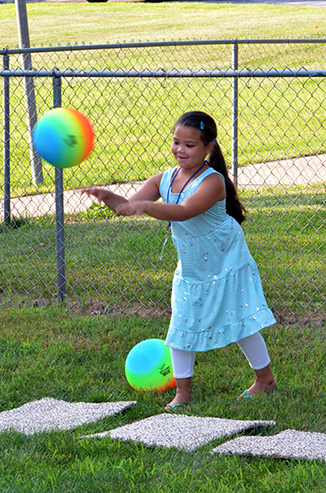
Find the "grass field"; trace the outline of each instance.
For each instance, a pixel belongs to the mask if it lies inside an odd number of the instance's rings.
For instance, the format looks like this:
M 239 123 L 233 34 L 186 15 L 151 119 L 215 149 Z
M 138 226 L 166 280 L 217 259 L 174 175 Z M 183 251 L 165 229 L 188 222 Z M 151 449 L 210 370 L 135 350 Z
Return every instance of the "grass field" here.
M 191 453 L 175 450 L 148 448 L 109 440 L 80 440 L 81 435 L 105 431 L 162 412 L 162 406 L 173 396 L 173 389 L 161 394 L 150 393 L 140 394 L 130 388 L 124 376 L 124 361 L 129 351 L 137 342 L 150 337 L 164 338 L 169 318 L 108 317 L 98 316 L 90 317 L 53 307 L 45 309 L 1 309 L 0 314 L 0 411 L 11 409 L 27 402 L 48 396 L 69 401 L 97 402 L 127 400 L 138 400 L 137 406 L 116 417 L 109 417 L 100 422 L 83 426 L 74 431 L 43 433 L 27 437 L 15 432 L 0 433 L 0 488 L 2 492 L 114 492 L 212 492 L 287 493 L 308 492 L 321 493 L 325 491 L 326 469 L 324 463 L 236 457 L 211 456 L 209 451 L 224 440 L 217 440 Z M 220 417 L 234 419 L 251 419 L 276 420 L 276 427 L 266 429 L 263 433 L 274 434 L 286 429 L 326 433 L 325 380 L 324 355 L 326 347 L 325 327 L 280 326 L 263 330 L 271 355 L 273 368 L 280 386 L 271 394 L 251 400 L 237 401 L 238 394 L 250 384 L 252 377 L 250 369 L 236 345 L 198 355 L 195 371 L 192 401 L 184 413 L 192 415 Z
M 326 36 L 325 10 L 312 7 L 274 5 L 248 5 L 175 2 L 166 2 L 155 4 L 121 2 L 111 3 L 93 4 L 81 3 L 75 4 L 37 3 L 27 4 L 31 44 L 36 46 L 52 44 L 111 43 L 129 41 L 188 39 L 277 38 L 281 38 Z M 15 5 L 0 5 L 1 37 L 1 46 L 15 47 L 18 42 L 18 36 L 15 27 Z

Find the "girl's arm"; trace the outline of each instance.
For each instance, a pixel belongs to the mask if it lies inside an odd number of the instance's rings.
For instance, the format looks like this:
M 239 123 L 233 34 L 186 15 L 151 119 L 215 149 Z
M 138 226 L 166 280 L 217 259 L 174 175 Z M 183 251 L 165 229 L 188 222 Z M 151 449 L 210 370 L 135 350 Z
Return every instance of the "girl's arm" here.
M 159 189 L 162 173 L 153 176 L 147 180 L 145 182 L 141 189 L 132 195 L 129 200 L 122 196 L 114 193 L 106 189 L 95 187 L 86 188 L 81 190 L 81 194 L 85 194 L 88 196 L 92 196 L 96 197 L 99 203 L 103 202 L 106 205 L 112 210 L 117 212 L 117 207 L 124 204 L 127 204 L 135 200 L 140 201 L 156 201 L 160 196 Z
M 117 206 L 116 212 L 123 215 L 131 215 L 135 214 L 139 215 L 145 213 L 157 219 L 169 221 L 183 221 L 196 216 L 204 212 L 213 206 L 218 201 L 223 200 L 226 196 L 224 183 L 222 177 L 217 174 L 211 174 L 203 180 L 197 191 L 180 204 L 167 204 L 157 203 L 147 200 L 139 200 L 138 197 L 134 200 L 127 203 L 122 203 Z

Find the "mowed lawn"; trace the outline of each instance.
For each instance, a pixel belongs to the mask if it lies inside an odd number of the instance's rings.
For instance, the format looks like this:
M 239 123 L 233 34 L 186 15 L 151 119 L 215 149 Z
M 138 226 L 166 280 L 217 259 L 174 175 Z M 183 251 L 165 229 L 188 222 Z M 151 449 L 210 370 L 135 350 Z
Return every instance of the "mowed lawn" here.
M 295 5 L 237 4 L 193 2 L 173 2 L 151 3 L 136 2 L 82 3 L 42 3 L 27 3 L 31 44 L 36 46 L 59 45 L 89 43 L 95 44 L 121 42 L 190 39 L 288 38 L 297 37 L 322 37 L 326 36 L 325 9 Z M 19 43 L 16 25 L 15 6 L 11 4 L 2 4 L 0 8 L 1 31 L 0 35 L 1 47 L 7 46 L 12 49 Z
M 316 461 L 284 460 L 268 458 L 210 455 L 211 449 L 227 440 L 216 440 L 190 453 L 181 450 L 147 447 L 133 443 L 118 442 L 107 437 L 102 439 L 81 439 L 83 435 L 106 431 L 164 412 L 163 407 L 173 397 L 174 389 L 163 393 L 138 393 L 129 386 L 124 373 L 124 364 L 129 351 L 136 343 L 149 338 L 164 338 L 169 322 L 168 317 L 140 317 L 88 316 L 81 310 L 71 311 L 54 306 L 42 309 L 2 307 L 0 313 L 0 411 L 9 410 L 31 401 L 47 397 L 73 402 L 137 401 L 137 405 L 123 414 L 65 432 L 54 431 L 28 436 L 12 431 L 0 432 L 0 492 L 7 492 L 125 492 L 162 493 L 169 492 L 278 493 L 282 491 L 289 493 L 321 493 L 325 492 L 326 472 L 325 462 Z M 326 387 L 324 357 L 326 348 L 325 325 L 279 325 L 265 329 L 263 333 L 270 351 L 273 369 L 279 385 L 273 392 L 253 399 L 237 400 L 238 395 L 252 383 L 252 371 L 235 343 L 226 348 L 199 354 L 195 368 L 192 400 L 183 413 L 193 416 L 248 420 L 275 420 L 276 425 L 253 432 L 264 435 L 273 435 L 288 429 L 326 433 Z

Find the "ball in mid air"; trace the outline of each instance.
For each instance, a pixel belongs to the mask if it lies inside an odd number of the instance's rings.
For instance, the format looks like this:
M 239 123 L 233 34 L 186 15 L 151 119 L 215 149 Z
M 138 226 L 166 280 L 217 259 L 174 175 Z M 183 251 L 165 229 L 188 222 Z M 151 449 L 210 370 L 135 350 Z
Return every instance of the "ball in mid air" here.
M 33 143 L 36 150 L 40 156 L 55 167 L 66 168 L 80 164 L 83 160 L 87 158 L 93 148 L 94 140 L 94 133 L 90 122 L 87 117 L 77 110 L 70 108 L 63 108 L 59 107 L 49 111 L 42 116 L 35 125 L 33 132 Z

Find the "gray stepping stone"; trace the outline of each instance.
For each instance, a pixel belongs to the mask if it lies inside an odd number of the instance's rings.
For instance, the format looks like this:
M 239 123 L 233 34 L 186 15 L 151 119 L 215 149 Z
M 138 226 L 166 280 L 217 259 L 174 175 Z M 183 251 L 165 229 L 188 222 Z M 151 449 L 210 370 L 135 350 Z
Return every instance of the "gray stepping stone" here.
M 154 416 L 105 432 L 86 436 L 87 438 L 94 437 L 103 437 L 109 435 L 111 439 L 120 439 L 126 441 L 141 443 L 147 446 L 168 447 L 175 447 L 189 452 L 215 439 L 232 435 L 253 428 L 263 426 L 275 425 L 275 421 L 246 421 L 204 417 L 197 417 L 185 415 L 174 415 L 165 413 Z
M 47 397 L 40 400 L 31 402 L 17 408 L 7 411 L 0 412 L 0 432 L 5 430 L 12 429 L 29 435 L 38 432 L 49 431 L 54 429 L 63 430 L 67 430 L 75 428 L 82 424 L 95 422 L 109 416 L 118 414 L 138 403 L 135 401 L 94 403 L 87 403 L 83 402 L 71 403 L 65 401 Z
M 314 432 L 303 432 L 289 429 L 273 436 L 244 436 L 236 438 L 219 446 L 212 450 L 212 453 L 266 457 L 280 458 L 285 459 L 296 459 L 313 460 L 315 459 L 326 460 L 326 434 Z

